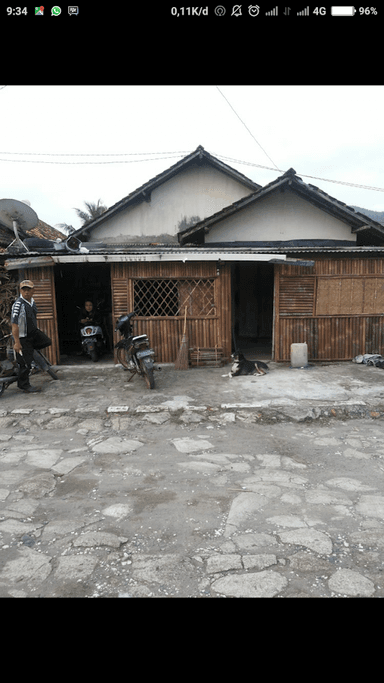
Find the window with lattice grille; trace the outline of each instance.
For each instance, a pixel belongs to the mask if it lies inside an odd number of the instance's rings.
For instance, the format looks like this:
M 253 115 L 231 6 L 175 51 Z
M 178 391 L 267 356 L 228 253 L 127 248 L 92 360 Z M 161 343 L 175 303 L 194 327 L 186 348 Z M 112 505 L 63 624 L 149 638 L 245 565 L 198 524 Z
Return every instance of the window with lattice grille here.
M 211 316 L 215 314 L 214 291 L 214 279 L 134 279 L 134 309 L 139 311 L 139 316 L 153 316 L 158 317 L 183 315 L 187 306 L 187 315 L 199 317 Z

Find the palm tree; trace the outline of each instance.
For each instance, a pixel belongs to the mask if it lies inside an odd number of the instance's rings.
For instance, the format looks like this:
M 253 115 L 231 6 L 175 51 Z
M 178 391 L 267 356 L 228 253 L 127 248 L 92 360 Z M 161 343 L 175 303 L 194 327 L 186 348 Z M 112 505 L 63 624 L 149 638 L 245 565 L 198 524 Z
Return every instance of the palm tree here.
M 103 204 L 101 198 L 96 203 L 88 202 L 84 202 L 87 212 L 81 210 L 76 208 L 74 209 L 81 220 L 83 225 L 87 223 L 101 215 L 106 211 L 107 211 L 107 207 Z

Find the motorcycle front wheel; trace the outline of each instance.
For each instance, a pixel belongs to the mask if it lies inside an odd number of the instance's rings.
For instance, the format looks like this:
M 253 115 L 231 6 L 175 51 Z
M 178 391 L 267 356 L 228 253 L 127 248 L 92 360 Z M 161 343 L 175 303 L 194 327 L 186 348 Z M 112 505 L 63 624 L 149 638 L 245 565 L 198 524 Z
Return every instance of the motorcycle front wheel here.
M 144 359 L 140 360 L 140 366 L 142 373 L 142 375 L 149 389 L 153 389 L 155 388 L 155 384 L 153 370 L 153 365 Z

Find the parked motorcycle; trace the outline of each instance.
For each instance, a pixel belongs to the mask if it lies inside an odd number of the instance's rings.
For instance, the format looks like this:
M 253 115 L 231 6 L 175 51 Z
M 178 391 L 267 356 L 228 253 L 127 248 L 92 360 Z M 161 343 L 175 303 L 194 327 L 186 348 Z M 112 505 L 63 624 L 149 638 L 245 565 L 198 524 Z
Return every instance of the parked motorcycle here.
M 16 361 L 12 361 L 8 359 L 0 362 L 0 397 L 8 386 L 17 381 L 18 377 L 18 367 Z M 51 363 L 48 360 L 40 351 L 34 349 L 33 356 L 33 360 L 35 364 L 40 370 L 45 371 L 55 380 L 59 380 L 58 376 L 52 369 Z
M 105 341 L 102 329 L 99 325 L 85 324 L 80 329 L 82 349 L 84 353 L 90 357 L 92 361 L 97 362 L 99 358 L 105 351 Z
M 133 326 L 131 322 L 132 317 L 138 314 L 136 310 L 132 312 L 121 316 L 117 321 L 115 331 L 119 331 L 123 338 L 115 345 L 118 360 L 125 369 L 131 371 L 132 375 L 128 380 L 129 382 L 136 373 L 143 377 L 149 389 L 154 389 L 155 385 L 154 376 L 154 350 L 150 348 L 149 340 L 146 334 L 135 336 L 133 334 Z

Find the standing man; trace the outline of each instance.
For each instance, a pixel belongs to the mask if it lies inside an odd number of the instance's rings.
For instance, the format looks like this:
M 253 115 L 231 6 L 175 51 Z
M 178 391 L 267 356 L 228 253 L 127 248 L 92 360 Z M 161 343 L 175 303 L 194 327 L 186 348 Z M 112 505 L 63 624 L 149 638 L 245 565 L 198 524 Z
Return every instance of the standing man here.
M 34 393 L 42 390 L 30 385 L 29 378 L 33 357 L 34 349 L 42 349 L 52 344 L 51 339 L 37 328 L 37 308 L 33 298 L 34 288 L 33 282 L 29 280 L 25 280 L 20 283 L 20 295 L 13 305 L 11 314 L 12 332 L 14 340 L 14 348 L 19 371 L 17 384 L 19 389 L 27 393 Z

